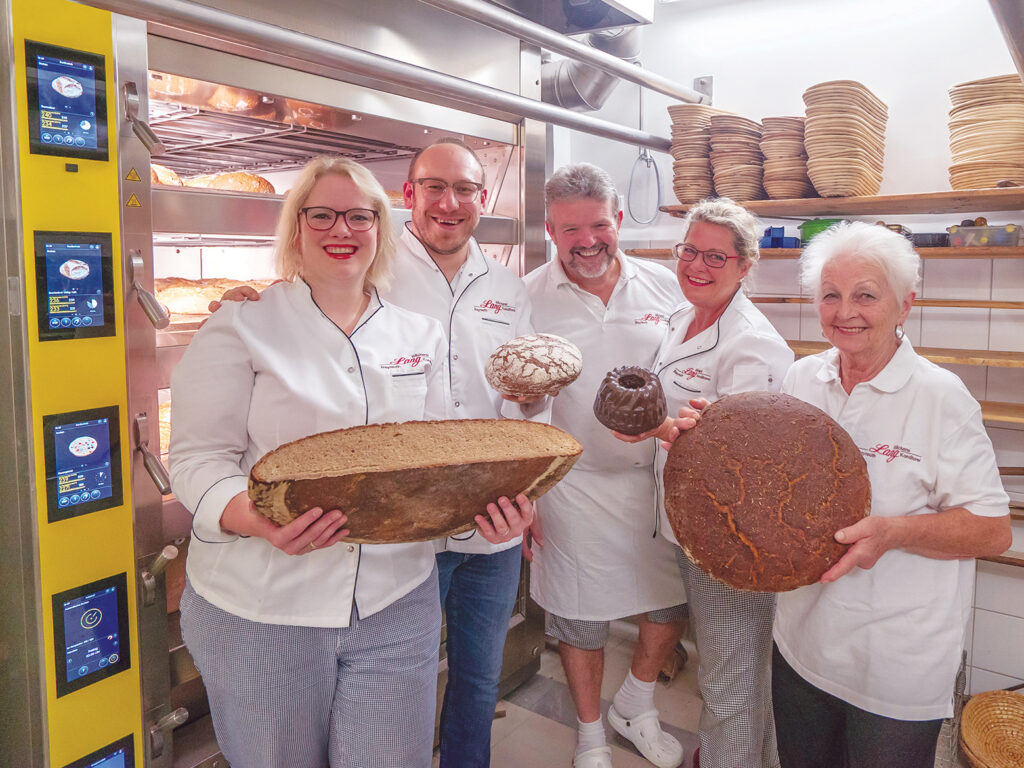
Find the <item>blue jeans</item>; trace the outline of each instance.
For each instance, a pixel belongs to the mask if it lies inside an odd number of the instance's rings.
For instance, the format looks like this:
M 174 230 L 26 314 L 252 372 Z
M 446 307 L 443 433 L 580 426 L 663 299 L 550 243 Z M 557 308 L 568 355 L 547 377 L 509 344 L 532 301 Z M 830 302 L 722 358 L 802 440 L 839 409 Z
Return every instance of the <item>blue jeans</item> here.
M 518 587 L 522 550 L 517 546 L 494 554 L 437 553 L 437 561 L 441 604 L 445 612 L 447 631 L 448 680 L 443 702 L 440 724 L 440 768 L 488 768 L 490 761 L 491 730 L 498 692 L 504 645 Z

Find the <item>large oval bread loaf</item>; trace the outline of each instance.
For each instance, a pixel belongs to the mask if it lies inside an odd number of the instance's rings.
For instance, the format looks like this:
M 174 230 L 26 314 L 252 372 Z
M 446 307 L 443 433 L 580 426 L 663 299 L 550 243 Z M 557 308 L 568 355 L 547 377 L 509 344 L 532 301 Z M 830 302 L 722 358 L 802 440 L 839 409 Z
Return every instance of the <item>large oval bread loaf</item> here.
M 819 408 L 785 394 L 758 392 L 727 396 L 707 407 L 695 428 L 682 433 L 673 444 L 664 469 L 665 507 L 675 536 L 692 561 L 716 579 L 743 590 L 780 592 L 815 583 L 848 549 L 834 540 L 834 532 L 867 516 L 870 508 L 870 485 L 864 458 L 846 431 Z
M 510 396 L 529 397 L 555 394 L 578 378 L 582 369 L 582 353 L 573 343 L 561 337 L 550 334 L 537 333 L 517 337 L 501 345 L 490 357 L 485 367 L 485 375 L 490 386 L 499 392 Z
M 316 434 L 281 446 L 257 461 L 249 475 L 249 495 L 258 511 L 279 524 L 285 524 L 312 507 L 343 510 L 348 516 L 349 542 L 370 544 L 423 541 L 464 532 L 475 526 L 474 516 L 486 513 L 486 505 L 504 495 L 511 499 L 521 492 L 534 501 L 568 473 L 583 449 L 571 435 L 548 425 L 521 420 L 469 419 L 465 420 L 376 424 Z

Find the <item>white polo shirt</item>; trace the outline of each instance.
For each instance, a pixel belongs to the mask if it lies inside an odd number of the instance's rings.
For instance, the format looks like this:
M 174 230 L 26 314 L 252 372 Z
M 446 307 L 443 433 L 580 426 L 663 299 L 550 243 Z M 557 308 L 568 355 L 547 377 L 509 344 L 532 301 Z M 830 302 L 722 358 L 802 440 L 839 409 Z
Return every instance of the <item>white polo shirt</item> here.
M 740 290 L 736 293 L 723 313 L 714 324 L 687 341 L 682 341 L 694 318 L 694 308 L 686 303 L 670 317 L 669 330 L 657 355 L 654 368 L 665 391 L 669 415 L 673 417 L 692 399 L 703 397 L 712 402 L 728 395 L 756 391 L 779 391 L 786 372 L 794 359 L 793 352 L 771 323 Z M 677 543 L 664 509 L 663 472 L 667 457 L 667 451 L 659 450 L 655 466 L 659 497 L 660 531 L 670 542 Z
M 778 595 L 774 636 L 785 659 L 807 682 L 866 711 L 892 718 L 919 721 L 952 716 L 952 694 L 973 596 L 975 560 L 937 560 L 901 550 L 888 550 L 870 570 L 856 569 L 830 585 L 816 584 Z M 984 427 L 980 407 L 958 377 L 919 356 L 905 337 L 891 361 L 871 382 L 858 383 L 848 396 L 840 383 L 837 350 L 831 349 L 793 364 L 781 389 L 822 409 L 844 427 L 865 456 L 872 489 L 872 515 L 893 517 L 932 513 L 960 506 L 979 516 L 996 517 L 1008 514 L 1008 498 L 1001 485 L 993 449 Z
M 661 266 L 617 254 L 621 273 L 607 305 L 570 281 L 557 258 L 526 276 L 536 330 L 565 337 L 582 349 L 582 375 L 553 398 L 551 423 L 573 435 L 583 445 L 583 453 L 571 471 L 540 500 L 545 544 L 536 549 L 531 571 L 531 594 L 539 604 L 556 615 L 571 619 L 606 620 L 685 603 L 685 593 L 671 545 L 656 535 L 657 511 L 653 466 L 656 447 L 653 441 L 633 445 L 619 441 L 594 417 L 593 406 L 602 379 L 617 366 L 651 367 L 667 328 L 670 313 L 683 299 L 674 273 Z
M 195 515 L 187 569 L 193 589 L 214 605 L 243 618 L 266 623 L 332 627 L 348 626 L 354 599 L 361 617 L 373 614 L 411 591 L 429 576 L 434 565 L 433 547 L 428 543 L 358 546 L 343 543 L 299 556 L 287 555 L 262 538 L 225 535 L 218 522 L 228 501 L 247 488 L 247 473 L 258 459 L 279 445 L 311 434 L 370 423 L 445 418 L 447 409 L 444 380 L 446 346 L 443 331 L 435 320 L 395 307 L 374 295 L 350 338 L 315 305 L 308 285 L 300 280 L 268 287 L 258 302 L 226 303 L 195 336 L 172 375 L 171 483 L 176 496 Z
M 446 351 L 451 418 L 534 418 L 546 421 L 547 412 L 544 404 L 527 409 L 505 400 L 487 383 L 484 373 L 486 362 L 497 347 L 513 338 L 533 332 L 528 298 L 523 280 L 507 268 L 484 255 L 476 241 L 471 238 L 468 258 L 450 283 L 407 225 L 398 239 L 391 286 L 381 293 L 384 299 L 402 307 L 437 319 L 445 331 L 447 339 Z M 466 553 L 492 553 L 518 546 L 522 537 L 497 545 L 489 543 L 474 529 L 455 538 L 448 538 L 439 548 Z

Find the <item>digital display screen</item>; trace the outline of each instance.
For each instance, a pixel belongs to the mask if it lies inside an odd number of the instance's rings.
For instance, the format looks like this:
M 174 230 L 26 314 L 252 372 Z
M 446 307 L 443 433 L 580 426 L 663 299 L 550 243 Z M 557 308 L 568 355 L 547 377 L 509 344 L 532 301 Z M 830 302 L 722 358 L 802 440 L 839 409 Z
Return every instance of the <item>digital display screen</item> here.
M 134 757 L 134 744 L 132 735 L 128 735 L 119 740 L 77 760 L 63 768 L 134 768 L 135 764 Z
M 30 146 L 33 153 L 80 157 L 107 160 L 107 139 L 104 58 L 98 55 L 26 40 L 26 67 L 28 79 Z
M 130 658 L 128 645 L 127 592 L 126 574 L 122 573 L 115 576 L 75 588 L 53 596 L 54 623 L 56 639 L 57 669 L 57 696 L 62 696 L 129 668 Z
M 117 408 L 95 409 L 44 417 L 44 451 L 46 466 L 48 509 L 48 520 L 53 522 L 115 506 L 121 506 L 122 496 L 120 471 L 119 428 Z
M 110 233 L 58 232 L 35 232 L 35 243 L 38 320 L 40 339 L 44 341 L 114 335 L 112 242 Z

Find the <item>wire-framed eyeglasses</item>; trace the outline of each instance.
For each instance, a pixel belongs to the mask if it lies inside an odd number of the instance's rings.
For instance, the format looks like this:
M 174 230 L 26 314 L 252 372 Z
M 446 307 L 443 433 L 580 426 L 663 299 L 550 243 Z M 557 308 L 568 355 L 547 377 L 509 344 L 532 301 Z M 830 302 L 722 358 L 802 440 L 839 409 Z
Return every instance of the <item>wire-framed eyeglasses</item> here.
M 701 254 L 704 264 L 710 268 L 719 269 L 724 267 L 729 259 L 739 259 L 739 256 L 729 255 L 719 250 L 713 249 L 701 250 L 697 249 L 691 245 L 681 243 L 673 246 L 673 255 L 675 259 L 686 262 L 692 262 Z
M 314 230 L 323 231 L 331 229 L 335 224 L 339 216 L 343 218 L 349 230 L 354 231 L 366 231 L 372 228 L 380 215 L 375 210 L 360 208 L 354 208 L 340 211 L 325 207 L 316 206 L 302 208 L 299 212 L 304 218 L 309 227 Z
M 450 184 L 441 179 L 433 178 L 410 179 L 411 183 L 418 184 L 426 198 L 431 201 L 440 200 L 447 192 L 451 188 L 457 201 L 464 203 L 469 203 L 475 201 L 484 187 L 482 183 L 467 181 L 460 181 Z

